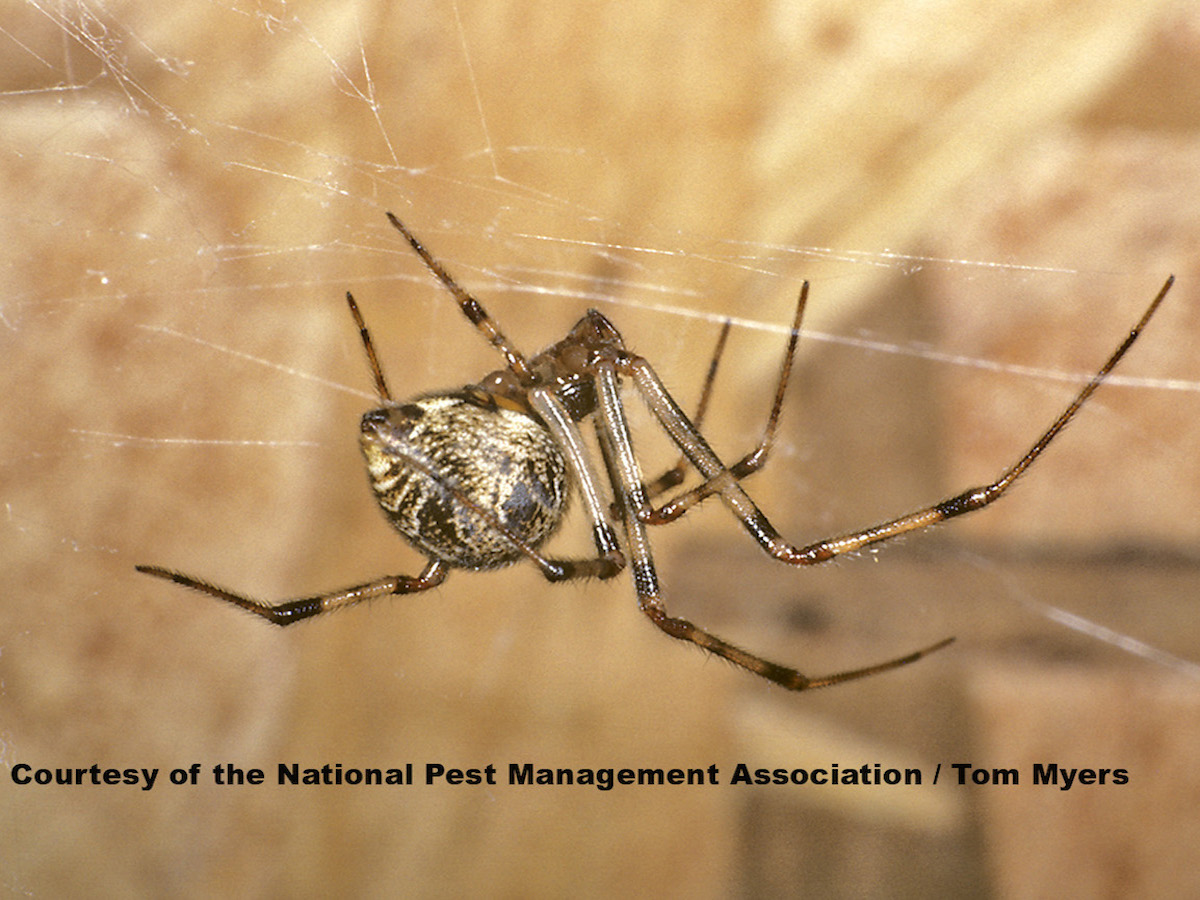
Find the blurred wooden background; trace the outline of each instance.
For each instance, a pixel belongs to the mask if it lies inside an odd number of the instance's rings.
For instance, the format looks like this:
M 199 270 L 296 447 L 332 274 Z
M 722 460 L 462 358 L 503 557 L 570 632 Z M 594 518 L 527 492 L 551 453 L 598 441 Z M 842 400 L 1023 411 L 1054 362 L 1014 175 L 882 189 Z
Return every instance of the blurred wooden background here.
M 924 765 L 1129 767 L 1124 788 L 738 789 L 155 787 L 20 787 L 0 778 L 0 874 L 7 890 L 34 895 L 394 895 L 872 896 L 1105 894 L 1190 896 L 1200 887 L 1185 855 L 1200 841 L 1197 387 L 1200 18 L 1188 3 L 600 3 L 365 3 L 8 5 L 0 55 L 0 139 L 5 289 L 0 305 L 4 414 L 0 437 L 0 762 L 12 765 L 148 767 L 314 765 L 710 766 Z M 398 395 L 464 384 L 499 364 L 386 225 L 385 208 L 402 215 L 528 352 L 559 338 L 588 305 L 601 308 L 689 406 L 723 317 L 736 321 L 707 430 L 727 458 L 758 439 L 799 281 L 814 282 L 799 367 L 774 460 L 750 485 L 780 529 L 798 541 L 848 531 L 991 478 L 1022 453 L 1123 335 L 1170 271 L 1180 279 L 1165 308 L 1109 386 L 1008 500 L 970 520 L 827 570 L 796 572 L 769 563 L 716 504 L 653 536 L 671 608 L 744 645 L 817 674 L 862 665 L 955 633 L 955 646 L 909 670 L 810 696 L 790 696 L 661 637 L 637 612 L 629 580 L 549 588 L 531 568 L 453 577 L 439 590 L 280 631 L 132 571 L 135 563 L 165 564 L 263 597 L 286 598 L 421 566 L 373 509 L 355 442 L 372 386 L 340 296 L 355 290 Z M 639 430 L 650 468 L 673 457 L 648 426 Z M 586 550 L 578 520 L 557 546 Z

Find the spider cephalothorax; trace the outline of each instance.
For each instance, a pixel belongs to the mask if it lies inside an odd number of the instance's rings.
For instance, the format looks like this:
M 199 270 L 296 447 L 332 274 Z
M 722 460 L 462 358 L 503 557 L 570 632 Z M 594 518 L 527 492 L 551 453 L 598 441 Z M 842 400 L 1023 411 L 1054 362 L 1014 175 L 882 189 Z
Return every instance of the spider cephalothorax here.
M 389 220 L 458 303 L 462 312 L 505 358 L 507 366 L 458 391 L 424 395 L 402 404 L 393 401 L 360 310 L 348 293 L 347 302 L 360 332 L 382 406 L 361 418 L 361 444 L 375 496 L 392 525 L 429 560 L 419 576 L 396 575 L 333 592 L 272 605 L 160 567 L 138 566 L 138 570 L 213 595 L 281 625 L 381 596 L 421 592 L 442 583 L 451 568 L 486 570 L 528 559 L 552 582 L 584 577 L 611 578 L 629 566 L 641 609 L 664 633 L 690 642 L 791 690 L 806 690 L 860 678 L 906 665 L 950 643 L 950 638 L 890 661 L 815 678 L 743 650 L 666 611 L 651 551 L 647 528 L 673 521 L 716 494 L 767 554 L 791 566 L 811 565 L 985 507 L 1001 497 L 1028 469 L 1116 366 L 1159 306 L 1174 280 L 1169 278 L 1130 333 L 1064 411 L 1021 458 L 994 481 L 877 525 L 801 547 L 782 538 L 739 482 L 763 466 L 772 444 L 790 374 L 809 285 L 802 287 L 768 422 L 756 449 L 727 467 L 706 443 L 698 427 L 728 326 L 722 331 L 695 419 L 684 415 L 647 360 L 627 350 L 616 328 L 596 310 L 589 310 L 565 338 L 528 360 L 510 343 L 477 300 L 466 292 L 400 220 L 389 213 Z M 621 390 L 628 380 L 685 458 L 675 468 L 646 487 L 631 441 Z M 571 491 L 578 493 L 591 524 L 595 557 L 562 560 L 545 555 L 541 548 L 561 523 Z M 702 475 L 702 483 L 655 506 L 652 499 L 680 482 L 685 460 Z M 579 426 L 587 419 L 593 421 L 603 469 L 598 469 Z

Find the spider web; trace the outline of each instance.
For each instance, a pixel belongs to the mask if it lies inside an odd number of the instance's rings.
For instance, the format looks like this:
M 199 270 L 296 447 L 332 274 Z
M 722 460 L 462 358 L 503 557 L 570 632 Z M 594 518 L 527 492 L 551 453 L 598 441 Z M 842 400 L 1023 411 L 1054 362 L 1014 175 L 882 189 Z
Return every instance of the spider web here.
M 353 444 L 355 419 L 374 397 L 340 294 L 352 289 L 365 311 L 397 395 L 463 384 L 500 365 L 389 229 L 382 211 L 396 211 L 529 354 L 562 335 L 588 305 L 608 315 L 690 409 L 722 321 L 735 325 L 706 430 L 725 459 L 751 448 L 764 419 L 799 280 L 814 282 L 795 382 L 771 465 L 750 485 L 782 532 L 798 542 L 851 530 L 991 478 L 1025 449 L 1118 340 L 1167 271 L 1185 264 L 1170 245 L 1133 266 L 1092 256 L 1107 220 L 1013 248 L 972 239 L 1000 232 L 969 179 L 993 158 L 975 146 L 944 149 L 950 124 L 915 110 L 912 142 L 846 124 L 886 119 L 863 91 L 823 70 L 845 35 L 821 21 L 800 25 L 827 57 L 772 62 L 806 87 L 799 117 L 784 79 L 721 61 L 729 23 L 700 23 L 653 83 L 627 84 L 595 46 L 623 41 L 623 22 L 606 10 L 575 26 L 600 37 L 584 47 L 553 34 L 545 9 L 525 17 L 504 7 L 387 8 L 226 2 L 158 10 L 149 5 L 26 2 L 0 29 L 9 62 L 0 104 L 9 204 L 3 228 L 11 286 L 0 310 L 11 407 L 0 447 L 10 624 L 0 645 L 4 702 L 19 710 L 0 731 L 0 757 L 10 766 L 54 735 L 112 752 L 121 742 L 78 714 L 85 701 L 100 717 L 211 708 L 211 686 L 188 673 L 206 665 L 245 673 L 276 711 L 307 677 L 277 634 L 254 632 L 238 650 L 217 611 L 135 579 L 134 563 L 167 564 L 257 595 L 284 596 L 420 567 L 372 511 Z M 1082 598 L 1115 562 L 1154 571 L 1164 598 L 1179 597 L 1195 579 L 1195 518 L 1178 494 L 1197 480 L 1190 433 L 1200 374 L 1179 350 L 1191 289 L 1182 285 L 1118 373 L 1010 500 L 959 525 L 818 575 L 787 571 L 708 584 L 767 563 L 715 505 L 655 537 L 669 604 L 776 657 L 796 655 L 795 631 L 855 635 L 828 657 L 835 668 L 851 652 L 884 658 L 953 632 L 968 646 L 978 619 L 990 649 L 1033 638 L 1193 679 L 1200 671 L 1166 599 L 1147 614 Z M 588 606 L 621 636 L 633 601 L 627 581 L 545 592 L 532 573 L 494 576 L 513 602 L 490 607 L 456 652 L 481 664 L 439 695 L 488 694 L 538 637 L 580 627 L 569 607 Z M 438 680 L 429 661 L 395 657 L 387 640 L 357 636 L 386 613 L 360 610 L 330 623 L 326 639 L 401 680 Z M 1071 143 L 1048 138 L 1093 95 L 1069 85 L 1041 112 L 1042 132 L 1006 130 L 1003 158 L 1052 159 Z M 268 740 L 260 706 L 194 741 L 197 757 L 239 759 Z M 911 596 L 882 569 L 894 558 L 899 569 L 954 570 L 950 589 Z M 438 591 L 452 622 L 485 588 L 484 576 L 463 576 Z M 421 601 L 410 641 L 446 645 L 460 638 Z M 85 699 L 62 685 L 83 677 L 108 685 L 162 678 L 163 692 L 105 690 Z M 639 439 L 649 471 L 674 461 L 669 447 L 640 416 Z M 879 60 L 896 32 L 863 25 L 856 53 Z M 145 649 L 147 632 L 195 628 L 200 640 Z M 29 856 L 5 872 L 9 889 L 31 893 Z M 564 553 L 588 552 L 578 515 L 560 539 Z M 670 33 L 675 17 L 645 10 L 642 27 Z M 177 750 L 168 736 L 147 736 L 145 758 Z M 921 34 L 930 24 L 917 18 L 890 26 Z M 979 100 L 946 100 L 947 109 L 980 109 Z M 1079 566 L 1101 573 L 1069 586 Z M 863 161 L 890 152 L 882 173 Z

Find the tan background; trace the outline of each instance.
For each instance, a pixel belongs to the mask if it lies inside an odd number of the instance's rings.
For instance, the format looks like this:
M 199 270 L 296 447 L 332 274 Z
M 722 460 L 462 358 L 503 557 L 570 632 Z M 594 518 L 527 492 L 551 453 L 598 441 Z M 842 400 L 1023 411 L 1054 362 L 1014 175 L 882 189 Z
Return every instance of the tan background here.
M 1189 3 L 1123 3 L 384 3 L 7 5 L 0 45 L 3 420 L 0 442 L 0 763 L 162 768 L 157 787 L 19 787 L 0 777 L 0 870 L 5 889 L 21 894 L 295 895 L 647 893 L 681 896 L 1043 894 L 1187 896 L 1199 888 L 1189 854 L 1200 839 L 1197 453 L 1200 23 Z M 531 568 L 453 577 L 437 591 L 281 631 L 132 571 L 136 562 L 167 564 L 258 595 L 284 598 L 421 566 L 372 509 L 354 437 L 371 385 L 340 296 L 353 288 L 374 330 L 393 389 L 402 394 L 469 382 L 498 364 L 385 225 L 385 208 L 404 216 L 529 352 L 560 337 L 587 305 L 600 307 L 690 405 L 722 317 L 736 322 L 708 430 L 718 451 L 732 458 L 757 439 L 799 280 L 814 281 L 801 363 L 773 463 L 750 484 L 769 515 L 796 541 L 848 530 L 990 478 L 1021 453 L 1122 336 L 1169 271 L 1180 283 L 1127 364 L 1010 500 L 968 521 L 817 573 L 773 566 L 716 505 L 654 535 L 670 605 L 725 636 L 816 673 L 868 663 L 955 633 L 954 647 L 906 671 L 811 696 L 790 696 L 663 638 L 637 613 L 629 581 L 548 588 Z M 165 771 L 196 762 L 245 766 L 535 763 L 546 766 L 923 765 L 1127 767 L 1127 787 L 728 788 L 497 788 L 171 787 Z M 648 428 L 639 432 L 651 469 L 672 458 Z M 587 548 L 578 526 L 560 540 L 564 552 Z

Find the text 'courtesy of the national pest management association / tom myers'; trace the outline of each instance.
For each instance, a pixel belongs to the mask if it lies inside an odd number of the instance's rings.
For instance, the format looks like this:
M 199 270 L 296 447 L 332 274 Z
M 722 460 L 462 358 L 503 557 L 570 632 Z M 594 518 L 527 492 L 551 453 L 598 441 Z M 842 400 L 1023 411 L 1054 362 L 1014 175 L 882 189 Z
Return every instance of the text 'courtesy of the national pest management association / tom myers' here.
M 41 767 L 21 760 L 10 767 L 11 782 L 20 786 L 136 787 L 148 792 L 164 785 L 191 786 L 206 784 L 235 787 L 251 787 L 270 784 L 281 786 L 388 787 L 433 786 L 464 788 L 506 785 L 550 788 L 579 786 L 604 791 L 628 788 L 791 785 L 824 787 L 863 786 L 880 788 L 945 784 L 968 786 L 1039 786 L 1063 791 L 1126 786 L 1130 781 L 1130 772 L 1122 767 L 1066 764 L 1054 761 L 1034 762 L 1022 767 L 987 767 L 961 762 L 922 767 L 889 767 L 876 762 L 848 765 L 835 763 L 815 768 L 761 767 L 743 763 L 674 768 L 644 767 L 555 767 L 526 762 L 457 766 L 434 762 L 419 763 L 405 762 L 391 767 L 349 766 L 338 763 L 307 765 L 297 762 L 280 762 L 269 768 L 243 767 L 230 763 L 194 763 L 181 767 L 110 767 L 98 763 L 74 767 Z

